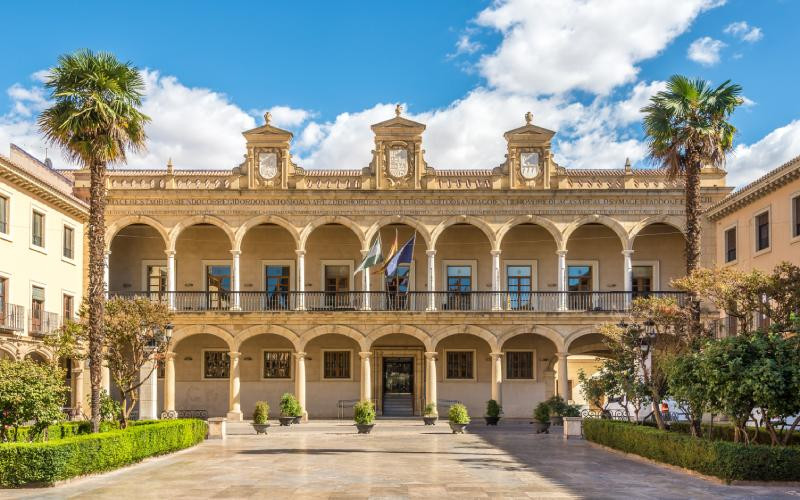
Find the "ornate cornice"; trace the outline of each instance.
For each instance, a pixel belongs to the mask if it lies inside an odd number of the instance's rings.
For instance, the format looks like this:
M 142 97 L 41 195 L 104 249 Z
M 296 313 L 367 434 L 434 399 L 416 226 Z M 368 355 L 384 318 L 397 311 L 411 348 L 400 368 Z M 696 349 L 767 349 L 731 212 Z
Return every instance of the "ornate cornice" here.
M 18 166 L 5 156 L 0 155 L 0 176 L 13 185 L 57 207 L 82 222 L 88 221 L 89 208 L 87 203 L 71 194 L 65 193 L 60 189 Z

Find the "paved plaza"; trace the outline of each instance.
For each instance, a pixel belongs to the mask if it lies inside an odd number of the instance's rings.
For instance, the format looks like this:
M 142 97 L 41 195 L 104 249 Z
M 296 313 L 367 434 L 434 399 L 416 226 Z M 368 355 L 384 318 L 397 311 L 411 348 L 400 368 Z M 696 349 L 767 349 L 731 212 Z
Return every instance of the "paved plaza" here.
M 229 428 L 231 435 L 224 441 L 208 441 L 195 448 L 171 456 L 158 458 L 112 473 L 80 479 L 55 488 L 3 491 L 0 498 L 106 498 L 114 500 L 156 498 L 397 498 L 414 497 L 447 498 L 800 498 L 800 487 L 727 486 L 631 459 L 596 448 L 581 440 L 564 441 L 560 435 L 533 435 L 527 422 L 502 422 L 498 428 L 485 427 L 482 421 L 474 420 L 467 435 L 452 435 L 446 423 L 427 428 L 417 420 L 379 421 L 371 436 L 356 435 L 350 422 L 314 422 L 289 428 L 271 427 L 268 437 L 251 435 L 249 426 L 240 423 Z

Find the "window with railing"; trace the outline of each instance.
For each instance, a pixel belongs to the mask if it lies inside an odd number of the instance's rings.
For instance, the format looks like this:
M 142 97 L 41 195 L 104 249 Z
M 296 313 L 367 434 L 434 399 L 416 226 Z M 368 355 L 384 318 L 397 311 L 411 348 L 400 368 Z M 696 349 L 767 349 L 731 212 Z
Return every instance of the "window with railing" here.
M 64 294 L 63 297 L 63 305 L 62 312 L 64 321 L 72 320 L 74 316 L 74 298 L 72 295 Z
M 446 379 L 474 379 L 474 351 L 446 351 Z
M 63 226 L 63 257 L 70 259 L 74 259 L 74 228 L 67 226 Z
M 409 264 L 400 264 L 393 275 L 385 277 L 385 287 L 387 299 L 387 308 L 391 310 L 402 310 L 407 308 L 408 302 L 408 293 L 410 290 L 410 285 L 411 269 Z
M 290 274 L 290 266 L 286 265 L 267 265 L 265 268 L 265 287 L 267 303 L 266 305 L 267 309 L 277 309 L 284 310 L 289 308 Z
M 288 351 L 264 351 L 263 356 L 263 378 L 270 379 L 287 379 L 291 378 L 291 353 Z
M 581 292 L 570 294 L 568 304 L 570 309 L 592 309 L 592 297 L 590 293 L 593 289 L 593 270 L 591 265 L 569 265 L 567 268 L 567 283 L 569 292 Z
M 230 265 L 208 265 L 206 268 L 206 289 L 208 293 L 208 297 L 207 307 L 212 310 L 227 309 L 230 307 L 230 298 L 231 282 L 232 278 Z
M 792 237 L 800 237 L 800 195 L 798 195 L 793 198 L 791 202 L 792 218 Z
M 769 248 L 770 244 L 770 217 L 769 210 L 760 214 L 755 217 L 756 245 L 756 251 L 760 251 Z
M 534 355 L 533 351 L 509 351 L 505 353 L 506 361 L 506 378 L 511 379 L 534 379 Z
M 725 255 L 725 262 L 734 262 L 737 258 L 737 227 L 733 227 L 725 231 L 724 235 Z
M 323 379 L 347 379 L 351 378 L 351 351 L 343 350 L 331 350 L 323 352 Z
M 32 333 L 43 333 L 44 308 L 45 292 L 44 288 L 33 285 L 31 295 L 31 320 L 30 329 Z
M 324 284 L 325 298 L 324 307 L 334 309 L 350 309 L 352 306 L 349 295 L 350 287 L 349 283 L 350 275 L 350 267 L 347 265 L 324 265 Z
M 5 326 L 8 314 L 7 307 L 9 292 L 8 288 L 9 282 L 7 278 L 0 276 L 0 325 Z
M 446 268 L 447 297 L 446 308 L 456 310 L 467 310 L 471 308 L 471 293 L 473 285 L 472 266 L 466 265 L 448 265 Z
M 230 359 L 228 352 L 220 350 L 207 350 L 203 352 L 203 379 L 225 379 L 229 378 L 230 370 Z
M 508 295 L 508 307 L 514 310 L 521 309 L 527 309 L 531 307 L 532 273 L 532 267 L 529 265 L 508 265 L 506 268 L 506 275 Z
M 9 206 L 10 204 L 8 196 L 0 195 L 0 233 L 5 234 L 9 234 Z
M 147 265 L 146 270 L 146 290 L 151 300 L 161 302 L 164 300 L 164 293 L 167 289 L 167 266 L 159 264 L 154 265 Z
M 31 241 L 32 245 L 39 247 L 44 247 L 45 243 L 45 215 L 42 213 L 34 210 L 32 214 L 32 239 Z
M 652 265 L 637 265 L 632 267 L 632 287 L 633 297 L 647 296 L 652 290 L 652 286 L 654 270 Z

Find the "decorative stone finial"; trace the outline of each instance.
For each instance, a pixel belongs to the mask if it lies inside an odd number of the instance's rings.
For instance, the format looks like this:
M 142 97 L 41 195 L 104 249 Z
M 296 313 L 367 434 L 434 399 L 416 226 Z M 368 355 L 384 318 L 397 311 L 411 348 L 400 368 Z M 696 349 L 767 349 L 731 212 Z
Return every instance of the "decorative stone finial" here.
M 395 109 L 395 113 L 397 117 L 400 117 L 402 113 L 403 109 L 401 104 L 397 104 Z
M 167 166 L 167 172 L 171 174 L 173 171 L 173 163 L 171 157 L 168 159 Z
M 265 125 L 269 125 L 270 123 L 271 118 L 271 114 L 268 110 L 264 113 Z
M 626 158 L 625 165 L 624 164 L 625 172 L 628 173 L 632 172 L 631 163 L 629 158 Z
M 526 125 L 530 125 L 532 121 L 533 117 L 532 113 L 529 110 L 524 116 L 526 123 Z

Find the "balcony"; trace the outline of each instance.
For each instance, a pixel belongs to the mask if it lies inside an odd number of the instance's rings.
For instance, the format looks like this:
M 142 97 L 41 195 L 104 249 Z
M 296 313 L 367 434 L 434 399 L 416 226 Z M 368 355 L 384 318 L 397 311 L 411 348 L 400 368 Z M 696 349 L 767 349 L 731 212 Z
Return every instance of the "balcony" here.
M 61 326 L 60 321 L 60 316 L 56 313 L 44 311 L 31 311 L 29 326 L 29 335 L 34 336 L 44 336 L 54 332 Z
M 681 303 L 686 300 L 683 292 L 510 292 L 506 291 L 452 292 L 410 292 L 402 293 L 380 292 L 236 292 L 141 292 L 121 291 L 109 293 L 111 297 L 133 298 L 142 297 L 168 305 L 177 312 L 231 311 L 237 312 L 334 311 L 483 312 L 624 312 L 629 310 L 633 299 L 643 296 L 670 297 Z
M 24 330 L 24 307 L 20 305 L 10 304 L 7 303 L 0 306 L 0 331 L 20 331 Z

